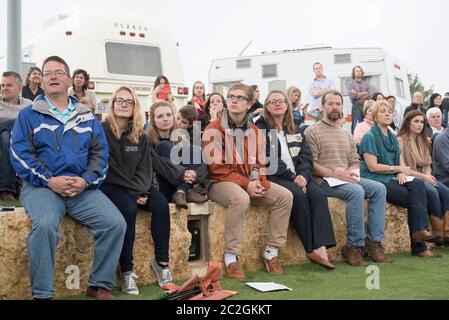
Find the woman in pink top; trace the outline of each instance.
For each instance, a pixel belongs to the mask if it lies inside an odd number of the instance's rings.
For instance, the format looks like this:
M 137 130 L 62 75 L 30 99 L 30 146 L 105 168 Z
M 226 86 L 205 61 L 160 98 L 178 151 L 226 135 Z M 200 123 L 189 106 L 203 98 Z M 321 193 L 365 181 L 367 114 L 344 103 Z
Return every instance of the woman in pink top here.
M 357 145 L 359 145 L 364 135 L 373 127 L 374 123 L 372 116 L 372 107 L 375 101 L 373 100 L 366 100 L 363 107 L 364 121 L 358 123 L 354 131 L 354 138 Z

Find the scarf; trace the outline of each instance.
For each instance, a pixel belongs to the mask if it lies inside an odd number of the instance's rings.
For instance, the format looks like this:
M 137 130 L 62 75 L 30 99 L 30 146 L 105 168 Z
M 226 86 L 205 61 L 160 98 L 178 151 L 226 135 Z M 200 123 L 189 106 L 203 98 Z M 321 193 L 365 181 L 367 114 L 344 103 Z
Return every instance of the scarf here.
M 424 168 L 430 167 L 432 161 L 429 148 L 425 145 L 419 137 L 416 140 L 412 139 L 408 136 L 403 136 L 403 154 L 404 160 L 406 165 L 410 167 L 411 170 L 420 172 L 422 173 Z

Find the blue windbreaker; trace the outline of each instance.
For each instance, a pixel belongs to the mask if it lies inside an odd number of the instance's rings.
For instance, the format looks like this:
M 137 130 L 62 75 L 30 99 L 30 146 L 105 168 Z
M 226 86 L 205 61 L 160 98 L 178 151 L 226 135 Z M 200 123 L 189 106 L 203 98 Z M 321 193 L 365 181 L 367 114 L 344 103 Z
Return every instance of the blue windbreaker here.
M 106 137 L 102 126 L 90 109 L 82 105 L 74 97 L 69 97 L 75 107 L 75 111 L 65 125 L 50 112 L 50 108 L 44 96 L 39 95 L 31 106 L 26 107 L 20 112 L 13 129 L 11 140 L 11 163 L 17 174 L 25 181 L 35 186 L 47 186 L 50 178 L 58 176 L 75 176 L 84 178 L 87 183 L 87 187 L 91 189 L 97 188 L 105 178 L 107 173 L 109 152 Z

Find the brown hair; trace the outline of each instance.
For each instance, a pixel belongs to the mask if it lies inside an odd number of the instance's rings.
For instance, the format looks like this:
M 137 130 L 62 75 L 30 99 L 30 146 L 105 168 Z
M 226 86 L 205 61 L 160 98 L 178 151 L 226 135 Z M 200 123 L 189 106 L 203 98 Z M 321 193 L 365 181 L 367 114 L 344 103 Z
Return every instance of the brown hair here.
M 149 138 L 153 144 L 157 144 L 160 142 L 160 138 L 161 138 L 157 130 L 155 122 L 154 117 L 155 110 L 159 108 L 160 107 L 168 107 L 171 109 L 173 118 L 173 126 L 170 133 L 174 131 L 176 128 L 175 114 L 173 106 L 169 102 L 165 101 L 159 101 L 155 103 L 150 107 L 149 120 L 150 118 L 149 125 L 147 131 Z
M 254 93 L 253 89 L 249 86 L 245 84 L 241 83 L 236 83 L 229 88 L 228 92 L 234 91 L 236 90 L 240 90 L 244 91 L 247 96 L 249 104 L 250 102 L 251 104 L 254 98 Z
M 40 68 L 36 67 L 30 67 L 27 74 L 25 82 L 26 85 L 30 85 L 29 84 L 30 79 L 29 79 L 31 75 L 34 71 L 39 71 L 42 77 L 42 72 Z
M 362 79 L 364 76 L 364 71 L 362 67 L 358 65 L 356 66 L 352 69 L 352 74 L 351 72 L 352 76 L 352 79 L 355 79 L 355 69 L 360 68 L 362 72 Z
M 44 66 L 49 62 L 54 61 L 52 62 L 57 62 L 64 65 L 65 72 L 66 72 L 68 77 L 70 77 L 70 69 L 68 65 L 65 60 L 58 56 L 50 56 L 45 59 L 42 65 L 42 71 L 44 70 Z
M 226 101 L 222 94 L 216 92 L 214 93 L 209 94 L 206 102 L 204 107 L 204 111 L 210 116 L 210 110 L 211 98 L 214 96 L 219 96 L 222 100 L 223 105 L 223 109 L 225 109 L 227 108 Z
M 284 115 L 282 123 L 283 128 L 279 128 L 283 130 L 286 129 L 288 134 L 294 134 L 295 132 L 294 116 L 293 115 L 290 100 L 284 92 L 279 90 L 273 90 L 268 94 L 264 104 L 263 113 L 263 117 L 267 123 L 270 128 L 276 128 L 274 120 L 272 116 L 267 109 L 268 103 L 272 94 L 281 94 L 286 101 L 287 105 L 287 109 Z
M 195 107 L 191 105 L 186 105 L 184 106 L 178 110 L 178 112 L 181 117 L 189 122 L 189 125 L 192 125 L 195 120 L 196 120 L 197 116 L 197 112 Z
M 343 105 L 343 97 L 341 93 L 335 90 L 330 90 L 332 91 L 329 91 L 325 94 L 322 96 L 322 103 L 321 101 L 322 106 L 324 106 L 326 102 L 327 96 L 331 95 L 338 96 L 341 98 L 342 103 Z

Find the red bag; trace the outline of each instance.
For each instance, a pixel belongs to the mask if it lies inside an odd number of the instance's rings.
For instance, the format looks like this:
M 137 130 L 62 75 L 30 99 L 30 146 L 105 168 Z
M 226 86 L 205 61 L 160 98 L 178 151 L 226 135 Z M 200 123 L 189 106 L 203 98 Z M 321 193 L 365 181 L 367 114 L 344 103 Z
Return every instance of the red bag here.
M 207 273 L 200 282 L 198 275 L 194 275 L 179 288 L 174 288 L 169 294 L 157 300 L 223 300 L 231 296 L 238 294 L 238 292 L 234 291 L 223 290 L 219 282 L 222 278 L 221 270 L 222 266 L 221 263 L 211 262 L 208 267 Z

